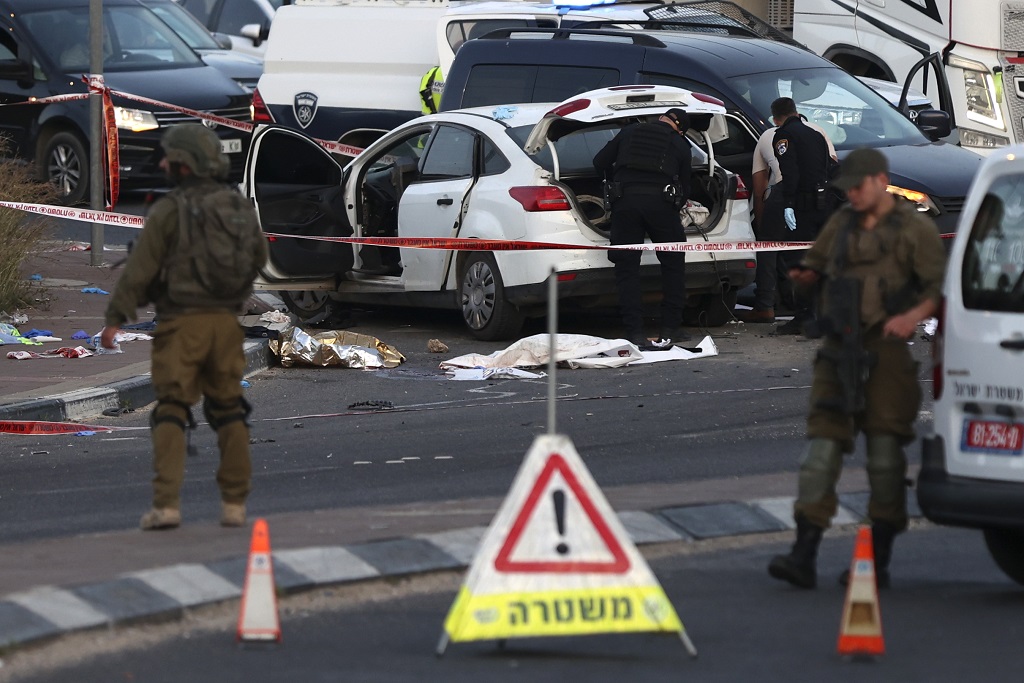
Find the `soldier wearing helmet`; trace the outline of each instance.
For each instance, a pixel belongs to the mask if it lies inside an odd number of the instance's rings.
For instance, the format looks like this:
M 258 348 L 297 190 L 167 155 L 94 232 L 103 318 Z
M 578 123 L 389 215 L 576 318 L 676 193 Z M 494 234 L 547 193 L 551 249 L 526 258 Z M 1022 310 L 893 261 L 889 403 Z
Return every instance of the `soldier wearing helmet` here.
M 205 417 L 217 434 L 221 458 L 217 476 L 222 502 L 221 525 L 237 527 L 245 524 L 245 502 L 250 489 L 251 471 L 247 418 L 249 407 L 243 396 L 241 382 L 245 366 L 243 349 L 244 333 L 237 319 L 238 311 L 251 293 L 255 272 L 267 259 L 267 247 L 251 205 L 224 181 L 229 165 L 217 135 L 200 124 L 183 124 L 168 129 L 161 141 L 166 155 L 160 164 L 174 187 L 171 192 L 154 203 L 108 306 L 101 342 L 105 348 L 115 348 L 120 325 L 137 319 L 136 307 L 152 302 L 158 314 L 151 359 L 151 376 L 157 403 L 151 416 L 154 472 L 152 509 L 144 514 L 139 524 L 143 530 L 175 528 L 180 524 L 180 490 L 183 482 L 188 430 L 195 426 L 190 407 L 202 397 Z M 239 286 L 213 291 L 200 275 L 211 268 L 205 261 L 215 258 L 223 282 L 239 282 Z M 232 225 L 238 239 L 226 241 L 224 225 Z

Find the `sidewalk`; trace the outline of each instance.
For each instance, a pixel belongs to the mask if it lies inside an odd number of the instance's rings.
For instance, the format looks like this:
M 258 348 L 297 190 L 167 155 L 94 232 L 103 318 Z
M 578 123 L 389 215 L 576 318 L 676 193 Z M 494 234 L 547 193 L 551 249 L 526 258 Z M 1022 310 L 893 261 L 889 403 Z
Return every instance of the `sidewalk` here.
M 63 347 L 83 346 L 92 350 L 89 339 L 73 339 L 72 335 L 81 330 L 91 337 L 102 329 L 110 295 L 81 292 L 85 288 L 97 288 L 112 293 L 121 271 L 111 267 L 126 256 L 125 251 L 105 251 L 103 266 L 91 266 L 91 252 L 69 249 L 81 243 L 53 244 L 51 249 L 28 260 L 23 267 L 24 276 L 40 275 L 42 279 L 32 283 L 33 305 L 21 312 L 28 316 L 28 321 L 17 326 L 23 335 L 33 329 L 50 331 L 63 341 L 45 343 L 41 346 L 3 344 L 0 352 L 0 420 L 81 421 L 99 415 L 106 409 L 144 406 L 153 400 L 149 379 L 150 341 L 137 341 L 121 343 L 122 353 L 95 355 L 83 358 L 40 358 L 17 360 L 6 358 L 9 351 L 43 352 Z M 249 339 L 246 343 L 247 375 L 266 369 L 268 361 L 266 342 Z M 153 310 L 139 309 L 139 323 L 152 320 Z
M 0 649 L 44 642 L 71 632 L 117 626 L 127 628 L 146 620 L 164 621 L 184 618 L 190 608 L 240 599 L 247 565 L 250 529 L 225 529 L 210 523 L 190 524 L 186 516 L 180 529 L 158 532 L 120 531 L 8 545 L 0 548 Z M 467 568 L 501 500 L 490 498 L 429 503 L 288 513 L 268 516 L 276 591 L 294 593 L 322 587 Z M 783 544 L 792 542 L 792 473 L 689 482 L 612 487 L 604 492 L 633 541 L 639 545 L 696 544 L 737 537 L 762 536 L 755 542 Z M 840 510 L 833 523 L 843 535 L 866 516 L 868 493 L 863 469 L 849 469 L 840 480 Z M 750 570 L 770 582 L 761 566 Z M 757 499 L 743 499 L 748 491 L 759 491 Z M 911 496 L 911 516 L 921 516 Z

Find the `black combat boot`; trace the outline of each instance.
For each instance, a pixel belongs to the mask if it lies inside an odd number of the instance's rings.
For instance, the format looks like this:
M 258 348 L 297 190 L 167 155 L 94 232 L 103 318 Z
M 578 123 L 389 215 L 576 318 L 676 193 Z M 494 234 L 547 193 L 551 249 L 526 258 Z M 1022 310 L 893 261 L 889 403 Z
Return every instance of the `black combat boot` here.
M 899 532 L 895 526 L 883 521 L 872 524 L 872 543 L 874 558 L 874 568 L 876 580 L 876 584 L 879 589 L 888 588 L 890 584 L 889 564 L 891 560 L 893 544 L 895 537 Z M 849 584 L 850 572 L 848 568 L 839 576 L 839 583 L 844 586 Z
M 789 554 L 775 556 L 771 561 L 768 568 L 769 574 L 774 578 L 786 581 L 798 587 L 810 589 L 816 587 L 816 558 L 819 545 L 823 535 L 824 529 L 812 524 L 803 517 L 797 517 L 797 538 Z

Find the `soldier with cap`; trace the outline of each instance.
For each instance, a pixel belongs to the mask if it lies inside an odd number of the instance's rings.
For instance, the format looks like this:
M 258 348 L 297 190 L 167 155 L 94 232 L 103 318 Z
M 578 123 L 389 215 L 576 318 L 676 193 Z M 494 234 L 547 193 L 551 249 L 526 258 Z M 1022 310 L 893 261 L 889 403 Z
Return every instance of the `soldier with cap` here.
M 936 224 L 909 203 L 888 193 L 888 165 L 885 156 L 875 149 L 865 148 L 850 152 L 834 184 L 846 192 L 848 203 L 831 217 L 800 265 L 788 274 L 801 287 L 824 283 L 824 309 L 848 311 L 848 329 L 829 330 L 814 365 L 807 430 L 809 441 L 801 461 L 794 512 L 797 539 L 789 554 L 774 557 L 769 564 L 769 575 L 805 589 L 816 586 L 816 555 L 822 535 L 837 511 L 836 485 L 843 465 L 843 455 L 852 452 L 858 431 L 865 434 L 870 497 L 867 512 L 872 524 L 876 581 L 881 588 L 887 586 L 894 538 L 907 527 L 906 482 L 907 463 L 903 448 L 915 438 L 913 425 L 921 402 L 917 365 L 906 344 L 919 323 L 938 311 L 946 254 Z M 854 376 L 839 371 L 840 364 L 856 359 Z M 857 401 L 849 402 L 851 378 L 858 382 Z M 848 349 L 848 341 L 859 333 L 860 349 Z
M 245 366 L 243 332 L 236 315 L 250 295 L 255 272 L 267 259 L 267 247 L 252 206 L 224 181 L 230 166 L 216 134 L 199 123 L 170 127 L 161 140 L 165 155 L 160 164 L 175 188 L 153 205 L 108 306 L 100 344 L 114 349 L 120 325 L 137 318 L 136 307 L 154 302 L 157 315 L 151 358 L 151 378 L 157 402 L 151 417 L 154 468 L 152 508 L 141 517 L 142 530 L 176 528 L 180 523 L 180 491 L 185 473 L 186 429 L 194 426 L 190 407 L 204 396 L 204 414 L 217 435 L 221 457 L 217 475 L 222 504 L 220 521 L 223 526 L 245 525 L 245 502 L 250 490 L 251 470 L 247 418 L 249 407 L 242 394 L 241 382 Z M 221 291 L 211 292 L 199 286 L 195 255 L 214 248 L 191 238 L 194 224 L 212 226 L 215 221 L 207 199 L 213 194 L 222 220 L 232 224 L 239 239 L 227 242 L 211 268 L 220 268 Z M 202 227 L 208 236 L 213 227 Z
M 686 238 L 679 211 L 688 198 L 692 160 L 692 149 L 684 136 L 689 126 L 689 116 L 683 109 L 673 108 L 657 119 L 628 126 L 594 156 L 594 167 L 611 181 L 611 245 L 641 244 L 648 235 L 652 242 L 683 242 Z M 620 307 L 627 339 L 643 350 L 671 348 L 673 341 L 685 341 L 691 338 L 680 329 L 685 301 L 685 256 L 683 252 L 657 251 L 662 276 L 661 333 L 657 339 L 648 339 L 644 333 L 640 271 L 641 251 L 609 250 L 609 258 L 614 264 Z

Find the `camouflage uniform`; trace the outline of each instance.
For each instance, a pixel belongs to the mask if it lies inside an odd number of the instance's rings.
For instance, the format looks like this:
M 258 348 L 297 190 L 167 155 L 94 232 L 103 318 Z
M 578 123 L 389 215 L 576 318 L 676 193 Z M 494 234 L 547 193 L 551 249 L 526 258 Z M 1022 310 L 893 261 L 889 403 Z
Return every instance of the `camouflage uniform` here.
M 249 412 L 240 387 L 245 365 L 243 349 L 244 335 L 236 316 L 247 295 L 229 309 L 223 303 L 198 300 L 184 305 L 169 299 L 165 277 L 167 265 L 178 243 L 179 211 L 176 199 L 167 195 L 153 204 L 144 228 L 131 253 L 106 312 L 107 327 L 118 327 L 129 320 L 136 320 L 136 308 L 151 302 L 156 306 L 157 322 L 152 351 L 152 382 L 157 402 L 151 418 L 154 455 L 153 510 L 172 511 L 173 518 L 143 519 L 143 529 L 177 525 L 186 451 L 186 428 L 192 423 L 191 406 L 204 396 L 204 415 L 217 433 L 221 459 L 217 477 L 223 503 L 241 507 L 244 522 L 244 502 L 250 490 L 251 471 L 248 426 L 244 420 Z M 168 161 L 187 165 L 193 173 L 183 176 L 175 191 L 189 195 L 207 193 L 213 187 L 224 187 L 218 179 L 227 173 L 227 159 L 220 152 L 218 136 L 197 124 L 172 128 L 163 138 Z M 264 263 L 268 255 L 265 240 L 258 240 L 257 262 Z
M 868 472 L 871 491 L 868 514 L 873 521 L 885 521 L 901 531 L 907 524 L 905 490 L 906 460 L 901 447 L 914 439 L 913 423 L 921 403 L 917 362 L 913 360 L 905 339 L 882 336 L 883 323 L 895 312 L 886 310 L 886 301 L 914 280 L 916 299 L 903 306 L 903 310 L 927 298 L 939 301 L 946 254 L 934 222 L 917 212 L 912 204 L 897 198 L 895 208 L 881 219 L 873 230 L 847 229 L 860 219 L 850 207 L 844 207 L 830 219 L 802 263 L 828 277 L 849 276 L 861 281 L 861 321 L 865 351 L 873 352 L 876 359 L 864 386 L 865 410 L 852 416 L 826 407 L 828 400 L 840 396 L 842 391 L 834 362 L 819 357 L 815 362 L 808 420 L 808 439 L 828 441 L 828 446 L 806 456 L 801 466 L 799 493 L 794 512 L 817 526 L 827 529 L 837 509 L 835 486 L 842 464 L 842 453 L 853 452 L 855 435 L 862 430 L 868 439 Z M 834 256 L 843 234 L 849 234 L 845 269 L 840 272 Z M 840 342 L 830 336 L 824 345 L 839 349 Z

